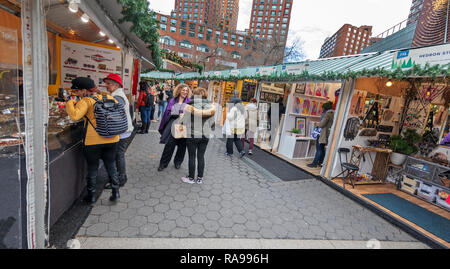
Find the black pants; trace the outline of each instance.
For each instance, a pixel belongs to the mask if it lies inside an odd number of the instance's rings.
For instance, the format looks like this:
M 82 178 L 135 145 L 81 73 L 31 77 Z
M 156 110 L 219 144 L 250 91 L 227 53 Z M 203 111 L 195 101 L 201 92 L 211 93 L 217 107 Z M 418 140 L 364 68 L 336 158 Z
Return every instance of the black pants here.
M 209 140 L 210 139 L 204 138 L 190 138 L 186 141 L 189 158 L 189 178 L 195 179 L 195 168 L 196 158 L 197 160 L 197 173 L 198 171 L 197 177 L 202 178 L 203 178 L 204 172 L 205 163 L 205 159 L 204 157 Z
M 175 165 L 181 165 L 184 159 L 186 151 L 186 139 L 176 139 L 170 134 L 168 141 L 165 146 L 160 160 L 160 165 L 158 166 L 165 168 L 167 167 L 171 160 L 176 147 L 177 147 L 177 151 L 174 160 Z
M 243 150 L 242 143 L 240 137 L 239 139 L 237 134 L 234 134 L 234 138 L 227 138 L 226 149 L 228 154 L 233 154 L 233 142 L 236 146 L 236 147 L 240 154 Z
M 121 139 L 118 143 L 117 147 L 116 160 L 115 158 L 118 174 L 119 182 L 121 183 L 126 181 L 127 180 L 126 171 L 126 167 L 125 154 L 128 147 L 133 137 L 134 136 L 131 136 L 125 139 Z
M 118 174 L 116 168 L 116 155 L 118 143 L 113 143 L 109 144 L 86 146 L 84 148 L 84 155 L 86 159 L 88 167 L 87 184 L 87 188 L 89 192 L 96 192 L 96 182 L 98 174 L 99 163 L 100 159 L 102 159 L 106 169 L 113 189 L 119 189 Z

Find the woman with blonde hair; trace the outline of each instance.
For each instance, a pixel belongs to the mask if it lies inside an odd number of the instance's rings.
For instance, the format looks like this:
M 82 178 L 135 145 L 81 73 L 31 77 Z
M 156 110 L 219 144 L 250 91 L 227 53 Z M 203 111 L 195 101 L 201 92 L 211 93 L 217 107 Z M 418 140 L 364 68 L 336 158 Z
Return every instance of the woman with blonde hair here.
M 187 177 L 183 177 L 181 180 L 186 183 L 193 184 L 193 183 L 202 184 L 203 180 L 205 161 L 204 157 L 211 133 L 211 129 L 214 123 L 214 117 L 216 109 L 214 105 L 207 100 L 207 90 L 203 88 L 195 88 L 193 99 L 187 104 L 184 110 L 185 114 L 183 121 L 187 126 L 187 146 L 189 158 L 189 173 Z M 197 161 L 197 178 L 195 178 L 195 169 L 196 159 Z
M 171 133 L 172 125 L 184 112 L 184 109 L 187 103 L 190 102 L 190 96 L 192 92 L 191 88 L 186 84 L 182 83 L 177 85 L 175 89 L 173 94 L 173 98 L 169 102 L 165 112 L 160 124 L 159 131 L 161 135 L 160 143 L 165 145 L 161 158 L 159 166 L 158 171 L 162 171 L 167 167 L 171 160 L 176 146 L 177 148 L 177 152 L 174 160 L 175 168 L 178 169 L 180 168 L 185 156 L 186 148 L 186 139 L 184 138 L 175 139 Z

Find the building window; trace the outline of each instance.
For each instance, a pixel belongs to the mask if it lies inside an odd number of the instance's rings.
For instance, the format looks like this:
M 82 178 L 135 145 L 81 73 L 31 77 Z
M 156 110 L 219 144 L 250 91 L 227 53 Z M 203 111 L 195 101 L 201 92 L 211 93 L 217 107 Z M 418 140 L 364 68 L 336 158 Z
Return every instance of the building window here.
M 170 28 L 170 32 L 176 33 L 177 32 L 177 28 L 172 26 Z

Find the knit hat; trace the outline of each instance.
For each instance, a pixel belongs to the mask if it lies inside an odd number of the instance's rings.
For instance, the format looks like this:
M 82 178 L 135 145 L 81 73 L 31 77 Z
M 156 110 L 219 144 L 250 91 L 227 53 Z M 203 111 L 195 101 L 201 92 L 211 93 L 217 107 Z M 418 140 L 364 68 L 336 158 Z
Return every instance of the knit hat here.
M 95 88 L 95 83 L 92 79 L 85 77 L 78 77 L 73 80 L 72 79 L 72 84 L 71 89 L 81 90 L 83 89 L 87 89 L 87 90 Z
M 104 77 L 103 81 L 108 80 L 106 79 L 112 80 L 120 84 L 120 88 L 121 86 L 123 89 L 122 78 L 117 74 L 109 74 L 105 79 Z

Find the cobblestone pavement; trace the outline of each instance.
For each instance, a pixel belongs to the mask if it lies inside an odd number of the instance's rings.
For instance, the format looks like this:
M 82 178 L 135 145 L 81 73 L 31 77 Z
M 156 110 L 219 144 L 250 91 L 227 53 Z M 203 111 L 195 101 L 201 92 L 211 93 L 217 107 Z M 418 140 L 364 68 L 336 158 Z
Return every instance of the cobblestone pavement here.
M 380 217 L 339 193 L 316 179 L 288 182 L 284 182 L 266 174 L 251 162 L 234 157 L 230 158 L 224 155 L 225 147 L 223 142 L 216 139 L 210 141 L 206 155 L 205 179 L 203 185 L 182 183 L 180 178 L 187 174 L 187 154 L 180 171 L 174 168 L 173 162 L 162 172 L 157 171 L 160 155 L 164 146 L 159 144 L 159 134 L 153 129 L 150 134 L 137 136 L 127 152 L 127 169 L 129 181 L 121 190 L 121 199 L 116 205 L 109 202 L 110 191 L 104 191 L 77 236 L 141 238 L 226 238 L 328 240 L 353 240 L 361 241 L 373 239 L 382 241 L 413 242 L 418 241 Z

